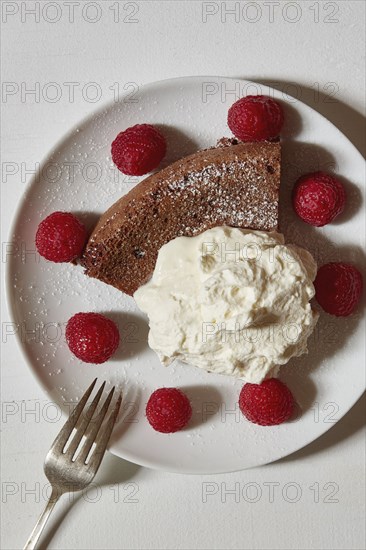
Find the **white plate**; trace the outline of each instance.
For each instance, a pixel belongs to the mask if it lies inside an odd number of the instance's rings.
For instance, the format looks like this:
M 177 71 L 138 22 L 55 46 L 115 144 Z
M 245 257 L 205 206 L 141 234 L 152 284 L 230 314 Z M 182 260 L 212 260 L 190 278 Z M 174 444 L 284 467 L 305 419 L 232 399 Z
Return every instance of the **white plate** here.
M 309 355 L 292 361 L 281 370 L 281 377 L 295 394 L 302 410 L 295 421 L 271 428 L 259 427 L 245 420 L 238 409 L 237 398 L 243 383 L 226 376 L 206 373 L 193 367 L 177 365 L 164 369 L 146 343 L 147 324 L 131 298 L 98 281 L 85 277 L 80 266 L 49 263 L 35 254 L 34 237 L 39 221 L 55 210 L 75 211 L 92 227 L 97 217 L 139 180 L 124 176 L 114 169 L 110 157 L 110 144 L 118 132 L 137 123 L 147 122 L 161 125 L 169 143 L 166 164 L 179 157 L 215 143 L 218 138 L 230 134 L 226 122 L 228 107 L 241 95 L 261 93 L 273 96 L 282 102 L 287 117 L 283 135 L 283 171 L 281 228 L 289 240 L 308 247 L 320 263 L 332 260 L 352 261 L 361 268 L 364 263 L 364 218 L 363 213 L 364 161 L 352 144 L 328 121 L 306 105 L 265 86 L 244 81 L 225 78 L 194 77 L 169 80 L 147 85 L 85 120 L 57 145 L 43 164 L 39 175 L 31 182 L 17 213 L 12 238 L 16 246 L 8 267 L 7 294 L 12 317 L 19 326 L 19 340 L 30 366 L 49 395 L 61 406 L 76 401 L 94 377 L 123 385 L 125 398 L 123 414 L 114 435 L 111 450 L 116 455 L 145 466 L 184 473 L 211 473 L 232 471 L 271 462 L 287 455 L 304 446 L 325 432 L 351 408 L 364 390 L 364 333 L 363 305 L 352 317 L 340 319 L 322 314 L 316 331 L 309 340 Z M 323 229 L 315 229 L 299 221 L 293 213 L 290 202 L 290 189 L 299 174 L 317 169 L 330 170 L 340 175 L 345 183 L 348 195 L 348 208 L 336 222 Z M 118 322 L 124 342 L 113 359 L 104 365 L 94 366 L 82 363 L 72 356 L 64 340 L 64 325 L 75 312 L 91 310 L 106 313 Z M 145 404 L 152 391 L 161 386 L 177 386 L 185 390 L 193 402 L 194 416 L 188 428 L 173 435 L 159 434 L 150 427 L 144 415 Z

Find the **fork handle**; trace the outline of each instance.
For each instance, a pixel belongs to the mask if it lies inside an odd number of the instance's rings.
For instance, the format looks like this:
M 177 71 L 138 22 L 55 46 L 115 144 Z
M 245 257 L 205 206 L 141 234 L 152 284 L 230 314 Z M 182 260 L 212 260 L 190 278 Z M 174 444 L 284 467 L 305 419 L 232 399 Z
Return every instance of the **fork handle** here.
M 53 487 L 51 495 L 44 510 L 40 516 L 32 532 L 25 545 L 23 550 L 34 550 L 42 532 L 53 509 L 60 497 L 61 493 L 54 488 Z

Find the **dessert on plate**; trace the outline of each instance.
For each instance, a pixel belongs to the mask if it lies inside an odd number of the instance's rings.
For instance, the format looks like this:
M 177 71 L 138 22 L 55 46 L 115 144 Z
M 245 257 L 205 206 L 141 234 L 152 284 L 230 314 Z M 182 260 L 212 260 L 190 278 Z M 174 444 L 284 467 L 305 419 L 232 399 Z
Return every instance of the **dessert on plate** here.
M 280 365 L 307 351 L 306 341 L 318 318 L 309 303 L 315 292 L 312 283 L 316 274 L 316 265 L 309 252 L 292 245 L 285 245 L 283 236 L 277 232 L 280 177 L 280 141 L 245 143 L 223 137 L 217 147 L 201 151 L 180 160 L 142 181 L 110 208 L 101 218 L 88 241 L 82 260 L 87 275 L 97 278 L 133 295 L 140 309 L 149 316 L 149 344 L 166 366 L 176 359 L 212 372 L 232 375 L 253 383 L 260 383 L 267 377 L 276 376 Z
M 260 425 L 276 425 L 290 419 L 296 404 L 290 389 L 277 378 L 280 366 L 307 352 L 307 340 L 320 316 L 310 303 L 314 295 L 326 313 L 338 316 L 349 316 L 356 309 L 362 290 L 362 276 L 355 266 L 341 262 L 328 263 L 319 269 L 310 253 L 301 247 L 286 243 L 278 230 L 278 216 L 281 158 L 280 133 L 284 118 L 280 103 L 263 96 L 247 96 L 234 103 L 228 114 L 228 125 L 235 137 L 220 139 L 216 147 L 196 152 L 147 177 L 113 205 L 102 215 L 80 258 L 87 275 L 101 280 L 134 297 L 141 310 L 147 314 L 150 324 L 149 343 L 166 367 L 176 359 L 207 371 L 229 375 L 245 380 L 237 403 L 247 419 Z M 346 195 L 342 184 L 335 176 L 322 172 L 302 175 L 294 185 L 292 199 L 294 211 L 303 222 L 319 227 L 332 222 L 344 210 Z M 149 124 L 138 124 L 119 133 L 111 147 L 112 159 L 119 170 L 126 174 L 143 175 L 157 168 L 166 153 L 166 140 L 157 128 Z M 115 353 L 120 339 L 118 328 L 111 320 L 99 314 L 79 312 L 68 321 L 66 338 L 70 351 L 85 363 L 104 363 Z M 71 213 L 54 212 L 40 224 L 36 239 L 37 249 L 46 259 L 57 262 L 72 261 L 81 254 L 86 238 L 86 230 Z M 187 396 L 178 388 L 159 388 L 151 395 L 146 408 L 147 420 L 156 431 L 170 433 L 183 429 L 190 419 L 192 410 Z

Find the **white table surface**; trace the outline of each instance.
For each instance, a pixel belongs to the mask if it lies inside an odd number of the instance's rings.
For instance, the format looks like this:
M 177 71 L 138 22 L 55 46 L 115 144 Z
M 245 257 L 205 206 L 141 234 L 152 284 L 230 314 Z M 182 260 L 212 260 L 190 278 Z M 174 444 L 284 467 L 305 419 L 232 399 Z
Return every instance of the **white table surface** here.
M 260 1 L 253 2 L 147 1 L 119 2 L 119 22 L 115 22 L 117 1 L 2 2 L 3 66 L 2 188 L 2 235 L 3 253 L 14 211 L 31 175 L 27 174 L 65 132 L 81 118 L 113 98 L 114 89 L 187 74 L 235 76 L 268 83 L 302 99 L 334 122 L 362 152 L 364 147 L 364 40 L 365 2 L 359 1 L 312 2 Z M 152 471 L 107 455 L 92 489 L 70 502 L 67 497 L 58 505 L 43 537 L 42 547 L 62 549 L 166 549 L 170 548 L 203 549 L 360 549 L 365 547 L 365 500 L 364 485 L 365 439 L 363 430 L 365 402 L 362 398 L 332 430 L 304 449 L 272 465 L 231 474 L 212 476 L 186 476 Z M 42 470 L 44 455 L 63 421 L 53 421 L 49 401 L 23 360 L 14 337 L 9 334 L 9 317 L 2 299 L 2 481 L 1 548 L 6 549 L 21 548 L 42 509 L 48 486 Z M 39 4 L 39 17 L 26 12 Z M 33 88 L 40 97 L 24 92 Z M 92 102 L 96 90 L 101 97 Z M 56 91 L 61 96 L 52 103 Z M 2 253 L 2 269 L 7 263 Z

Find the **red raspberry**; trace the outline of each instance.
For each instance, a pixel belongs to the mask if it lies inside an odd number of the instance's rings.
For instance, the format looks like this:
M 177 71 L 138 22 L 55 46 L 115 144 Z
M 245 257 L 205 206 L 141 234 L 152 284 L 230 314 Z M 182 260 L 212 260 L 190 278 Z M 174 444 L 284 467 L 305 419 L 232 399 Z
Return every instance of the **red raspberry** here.
M 319 171 L 302 176 L 299 178 L 294 187 L 292 200 L 294 209 L 298 216 L 305 222 L 314 226 L 320 227 L 329 223 L 344 210 L 346 195 L 343 185 L 334 177 L 324 172 Z
M 71 317 L 67 324 L 66 331 L 66 338 L 70 351 L 78 358 L 87 363 L 93 363 L 98 364 L 103 363 L 109 359 L 114 353 L 118 347 L 120 338 L 118 328 L 113 321 L 98 313 L 78 313 Z
M 295 402 L 292 394 L 286 385 L 277 379 L 272 378 L 262 382 L 260 385 L 248 383 L 243 386 L 239 398 L 239 406 L 242 412 L 247 419 L 252 422 L 264 426 L 281 424 L 290 418 L 294 410 Z
M 138 176 L 143 175 L 151 171 L 157 167 L 165 155 L 166 151 L 166 143 L 165 139 L 162 135 L 154 126 L 147 124 L 143 124 L 133 126 L 118 134 L 111 147 L 112 157 L 113 161 L 119 170 L 125 174 Z
M 314 284 L 316 292 L 316 299 L 323 309 L 328 313 L 337 316 L 347 316 L 353 313 L 360 299 L 362 292 L 363 282 L 361 273 L 352 265 L 345 263 L 338 263 L 334 262 L 323 265 L 318 271 Z
M 87 237 L 87 233 L 84 226 L 73 214 L 65 212 L 54 212 L 46 218 L 39 224 L 36 235 L 36 246 L 39 253 L 48 260 L 59 263 L 62 262 L 70 262 L 80 255 L 82 251 Z
M 228 115 L 228 125 L 230 129 L 237 138 L 245 142 L 250 142 L 271 140 L 279 136 L 284 120 L 284 117 L 282 109 L 279 103 L 268 97 L 258 95 L 256 96 L 247 96 L 234 103 L 229 110 Z
M 153 392 L 148 401 L 146 408 L 146 416 L 151 426 L 157 431 L 164 433 L 172 433 L 181 430 L 189 421 L 192 415 L 192 409 L 189 401 L 187 397 L 181 390 L 174 388 L 162 388 Z

